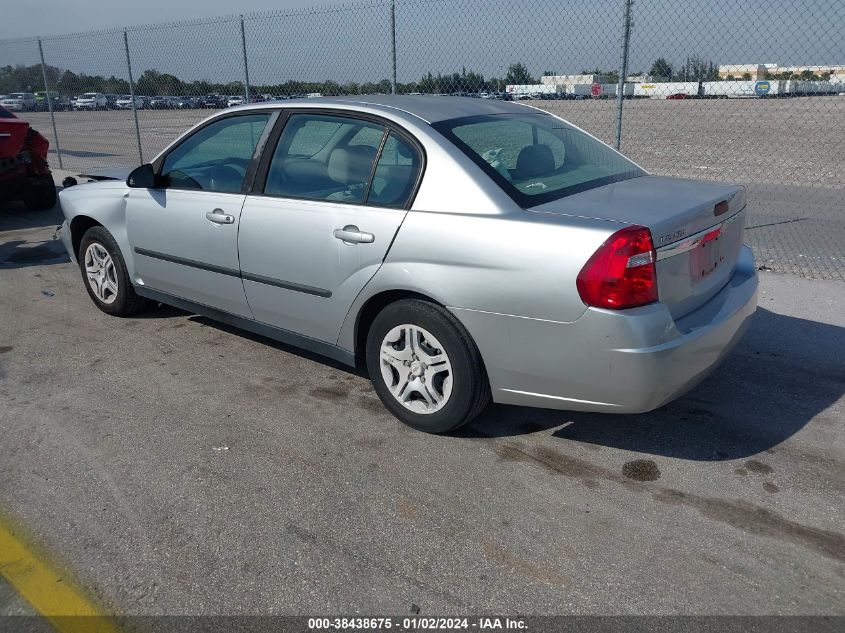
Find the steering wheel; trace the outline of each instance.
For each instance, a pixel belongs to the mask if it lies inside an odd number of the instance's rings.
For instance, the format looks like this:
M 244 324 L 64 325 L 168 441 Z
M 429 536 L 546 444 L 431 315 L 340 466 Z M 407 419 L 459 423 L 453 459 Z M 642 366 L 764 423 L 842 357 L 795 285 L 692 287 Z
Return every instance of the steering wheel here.
M 209 189 L 213 191 L 232 193 L 240 191 L 244 179 L 245 171 L 242 173 L 237 169 L 224 163 L 222 163 L 209 169 Z
M 233 169 L 241 170 L 241 177 L 245 176 L 250 160 L 234 157 L 229 157 L 222 160 L 216 167 L 226 167 Z

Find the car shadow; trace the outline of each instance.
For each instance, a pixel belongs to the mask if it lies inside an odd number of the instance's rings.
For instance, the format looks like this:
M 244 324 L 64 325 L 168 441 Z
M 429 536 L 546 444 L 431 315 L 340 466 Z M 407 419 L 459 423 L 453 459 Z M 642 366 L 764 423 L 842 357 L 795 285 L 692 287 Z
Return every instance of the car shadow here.
M 335 360 L 316 353 L 268 338 L 264 336 L 198 315 L 194 315 L 189 319 L 194 322 L 232 334 L 273 347 L 278 350 L 329 366 L 348 373 L 360 376 L 366 376 L 366 372 L 360 368 L 355 368 Z
M 32 266 L 50 265 L 68 262 L 69 258 L 61 241 L 52 239 L 54 232 L 20 233 L 20 231 L 42 228 L 53 229 L 61 225 L 64 219 L 59 203 L 49 210 L 30 212 L 19 202 L 8 202 L 0 205 L 0 269 L 11 269 Z
M 748 333 L 733 354 L 706 380 L 687 395 L 653 412 L 635 415 L 621 415 L 544 410 L 494 404 L 458 435 L 483 438 L 512 436 L 556 429 L 552 435 L 560 439 L 648 454 L 700 461 L 719 461 L 743 458 L 771 449 L 799 432 L 817 415 L 839 400 L 845 392 L 845 365 L 840 352 L 845 348 L 845 328 L 777 314 L 764 309 L 758 309 Z
M 30 240 L 20 239 L 14 239 L 7 242 L 0 241 L 0 270 L 64 263 L 70 261 L 67 253 L 61 241 L 49 239 L 45 240 L 41 239 Z
M 13 231 L 43 227 L 54 227 L 59 225 L 65 220 L 58 202 L 54 207 L 48 210 L 31 212 L 26 209 L 22 203 L 15 202 L 0 203 L 0 232 Z

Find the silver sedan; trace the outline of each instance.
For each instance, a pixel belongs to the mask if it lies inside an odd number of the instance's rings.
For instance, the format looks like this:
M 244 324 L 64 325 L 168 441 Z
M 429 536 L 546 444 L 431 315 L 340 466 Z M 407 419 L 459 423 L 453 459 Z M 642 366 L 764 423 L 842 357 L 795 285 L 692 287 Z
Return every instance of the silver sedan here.
M 60 234 L 97 308 L 124 317 L 153 302 L 165 303 L 366 369 L 383 404 L 402 422 L 428 432 L 446 432 L 469 422 L 491 402 L 564 409 L 625 413 L 649 411 L 683 394 L 719 365 L 745 331 L 756 306 L 757 278 L 750 249 L 742 244 L 745 198 L 743 187 L 654 176 L 576 126 L 535 108 L 503 101 L 419 96 L 379 96 L 297 100 L 233 108 L 204 120 L 128 177 L 75 186 L 60 193 L 65 220 Z

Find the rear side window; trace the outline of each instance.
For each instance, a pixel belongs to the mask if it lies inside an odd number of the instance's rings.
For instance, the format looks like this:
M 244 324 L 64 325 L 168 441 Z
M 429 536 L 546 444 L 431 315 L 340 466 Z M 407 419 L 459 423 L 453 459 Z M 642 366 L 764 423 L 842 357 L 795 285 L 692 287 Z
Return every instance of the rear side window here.
M 265 186 L 265 194 L 278 196 L 360 204 L 364 202 L 370 183 L 374 165 L 385 129 L 381 124 L 353 118 L 316 114 L 292 114 L 287 121 L 274 153 L 269 169 Z
M 205 126 L 186 139 L 170 152 L 165 159 L 161 172 L 169 188 L 196 189 L 226 193 L 235 193 L 241 190 L 246 172 L 270 115 L 266 113 L 227 117 Z
M 296 113 L 288 118 L 269 166 L 264 190 L 264 194 L 283 197 L 400 208 L 406 206 L 416 186 L 422 165 L 422 157 L 415 145 L 395 131 L 390 131 L 381 123 L 350 117 L 325 114 Z
M 385 143 L 376 168 L 367 203 L 375 205 L 402 208 L 407 204 L 416 184 L 421 167 L 421 158 L 419 153 L 413 145 L 391 131 Z
M 0 119 L 5 118 L 16 118 L 13 114 L 1 106 L 0 107 Z
M 610 183 L 644 175 L 643 171 L 633 163 L 604 144 L 565 122 L 544 113 L 515 113 L 453 119 L 434 124 L 435 128 L 448 138 L 493 178 L 520 206 L 530 207 Z

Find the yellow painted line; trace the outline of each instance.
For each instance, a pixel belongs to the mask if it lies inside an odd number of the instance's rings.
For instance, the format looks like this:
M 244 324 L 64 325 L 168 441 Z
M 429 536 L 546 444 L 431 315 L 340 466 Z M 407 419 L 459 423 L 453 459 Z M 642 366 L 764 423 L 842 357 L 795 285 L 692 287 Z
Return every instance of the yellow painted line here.
M 34 609 L 39 614 L 48 620 L 56 630 L 62 633 L 117 633 L 118 629 L 73 582 L 67 574 L 61 573 L 52 566 L 32 547 L 26 544 L 16 529 L 0 518 L 0 573 Z

